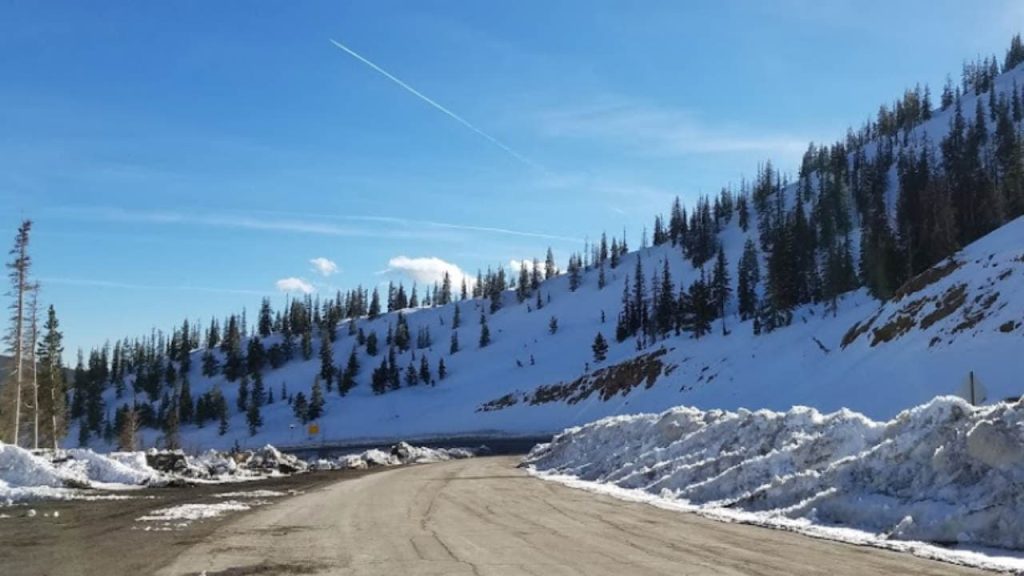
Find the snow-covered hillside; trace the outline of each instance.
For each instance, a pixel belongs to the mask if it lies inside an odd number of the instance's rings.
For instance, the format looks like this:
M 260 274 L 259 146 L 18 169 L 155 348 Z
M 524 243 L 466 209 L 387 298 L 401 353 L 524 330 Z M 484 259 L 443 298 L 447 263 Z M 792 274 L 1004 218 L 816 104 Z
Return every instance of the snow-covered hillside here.
M 383 439 L 472 434 L 546 434 L 616 413 L 659 411 L 675 405 L 732 409 L 747 407 L 783 410 L 798 404 L 830 411 L 846 407 L 876 418 L 889 418 L 903 409 L 957 390 L 972 369 L 994 399 L 1023 394 L 1017 373 L 1024 332 L 1024 219 L 1017 219 L 910 283 L 893 301 L 880 304 L 860 291 L 846 295 L 834 317 L 818 305 L 797 309 L 792 326 L 755 336 L 750 322 L 740 323 L 732 313 L 725 319 L 730 335 L 723 336 L 717 321 L 713 333 L 700 339 L 673 336 L 639 351 L 633 338 L 617 344 L 612 333 L 624 282 L 640 257 L 644 270 L 655 270 L 667 258 L 676 282 L 690 282 L 697 272 L 675 247 L 664 245 L 632 253 L 607 274 L 608 286 L 599 290 L 596 271 L 585 272 L 580 289 L 570 293 L 566 276 L 544 282 L 542 292 L 551 301 L 538 311 L 531 300 L 518 305 L 508 292 L 505 306 L 487 319 L 493 342 L 485 348 L 477 347 L 482 300 L 460 302 L 462 324 L 458 330 L 463 349 L 450 355 L 448 348 L 454 305 L 406 312 L 411 332 L 429 325 L 435 346 L 399 355 L 399 365 L 409 365 L 413 355 L 445 360 L 449 375 L 434 386 L 418 385 L 375 396 L 369 385 L 369 373 L 379 361 L 358 348 L 362 366 L 357 385 L 346 397 L 328 393 L 325 416 L 319 420 L 320 435 L 309 440 L 288 404 L 280 400 L 263 408 L 264 427 L 250 437 L 243 414 L 234 409 L 238 384 L 201 376 L 197 360 L 190 375 L 193 396 L 218 386 L 227 397 L 232 414 L 228 433 L 219 436 L 216 423 L 182 428 L 185 448 L 252 446 L 376 438 Z M 298 360 L 263 375 L 268 388 L 308 391 L 321 366 L 315 355 L 309 362 Z M 730 259 L 736 260 L 744 236 L 734 224 L 722 234 Z M 342 326 L 334 346 L 335 361 L 341 362 L 353 347 L 355 338 Z M 595 364 L 590 344 L 599 330 L 611 343 L 607 361 Z M 395 315 L 385 315 L 375 320 L 358 320 L 359 328 L 384 334 Z M 147 430 L 146 445 L 156 442 L 157 433 Z M 558 330 L 551 335 L 548 321 L 558 318 Z M 109 390 L 107 406 L 120 405 Z
M 827 410 L 851 408 L 874 418 L 888 418 L 906 408 L 958 390 L 972 371 L 994 400 L 1024 394 L 1017 372 L 1024 328 L 1024 217 L 1003 225 L 899 288 L 890 300 L 879 303 L 864 288 L 840 296 L 837 306 L 805 305 L 792 309 L 792 324 L 756 336 L 752 321 L 740 322 L 736 297 L 731 298 L 710 333 L 696 340 L 689 332 L 643 343 L 632 337 L 616 342 L 615 327 L 626 282 L 632 282 L 639 265 L 648 284 L 667 267 L 675 290 L 690 285 L 703 274 L 673 241 L 622 255 L 616 267 L 605 266 L 602 288 L 596 266 L 583 271 L 578 289 L 571 289 L 569 275 L 554 276 L 539 285 L 540 300 L 533 295 L 520 303 L 512 291 L 503 292 L 501 308 L 492 313 L 487 299 L 470 299 L 443 306 L 402 310 L 411 335 L 430 329 L 430 344 L 396 353 L 399 371 L 417 371 L 424 356 L 435 385 L 410 385 L 378 395 L 370 388 L 371 374 L 387 354 L 383 336 L 398 323 L 397 313 L 342 321 L 333 344 L 333 363 L 341 367 L 354 349 L 360 365 L 355 387 L 345 396 L 328 391 L 324 415 L 318 419 L 319 432 L 311 439 L 281 396 L 282 389 L 308 396 L 322 365 L 315 351 L 307 361 L 298 356 L 277 369 L 260 368 L 264 385 L 278 400 L 261 408 L 262 427 L 251 437 L 244 412 L 237 407 L 239 382 L 202 376 L 202 350 L 194 351 L 188 376 L 192 399 L 219 388 L 230 410 L 226 434 L 214 423 L 182 425 L 182 444 L 187 448 L 276 445 L 491 434 L 520 435 L 548 433 L 610 415 L 688 405 L 705 409 L 750 407 L 785 410 L 796 404 Z M 908 152 L 925 145 L 936 148 L 950 129 L 954 106 L 925 115 L 917 126 L 868 141 L 863 147 L 865 163 L 877 154 L 882 141 Z M 734 214 L 714 224 L 733 278 L 748 240 L 761 245 L 758 213 L 751 209 L 749 228 L 743 229 Z M 814 207 L 799 186 L 816 190 L 823 178 L 816 172 L 784 188 L 779 213 L 797 204 L 810 215 Z M 1003 103 L 1020 99 L 1024 64 L 991 80 Z M 882 176 L 884 212 L 897 221 L 900 179 L 894 164 Z M 992 106 L 987 92 L 965 91 L 959 102 L 966 114 Z M 107 423 L 132 396 L 115 397 L 115 389 L 104 381 L 103 401 Z M 851 249 L 854 262 L 862 252 L 861 226 L 854 223 L 843 246 Z M 357 341 L 356 332 L 375 333 L 383 341 L 376 356 Z M 598 362 L 590 346 L 599 332 L 610 345 L 606 358 Z M 146 447 L 157 443 L 161 433 L 151 428 L 142 430 Z M 491 336 L 489 346 L 479 346 L 483 315 Z M 978 122 L 994 132 L 994 114 L 978 114 Z M 262 338 L 266 349 L 282 341 L 279 333 Z M 308 349 L 319 350 L 319 331 L 312 331 Z M 836 203 L 859 217 L 851 199 Z M 449 349 L 455 331 L 461 348 L 454 354 Z M 66 442 L 78 444 L 75 422 Z M 443 359 L 447 377 L 441 378 L 437 367 Z M 218 350 L 212 353 L 222 366 L 225 356 Z M 462 324 L 453 330 L 457 306 Z

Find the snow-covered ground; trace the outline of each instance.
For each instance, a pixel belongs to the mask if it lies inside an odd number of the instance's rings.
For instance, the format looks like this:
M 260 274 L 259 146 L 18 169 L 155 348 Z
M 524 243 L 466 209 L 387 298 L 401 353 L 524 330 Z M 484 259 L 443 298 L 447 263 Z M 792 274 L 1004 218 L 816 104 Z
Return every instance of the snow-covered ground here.
M 282 454 L 271 446 L 234 456 L 211 451 L 192 457 L 180 453 L 126 452 L 103 454 L 84 449 L 37 453 L 0 442 L 0 505 L 39 499 L 108 499 L 128 496 L 116 493 L 148 486 L 159 486 L 175 483 L 219 483 L 248 481 L 285 472 L 301 472 L 307 468 L 306 463 L 292 456 Z M 148 459 L 152 457 L 162 458 L 174 466 L 163 469 Z
M 464 448 L 434 448 L 413 446 L 403 442 L 393 447 L 388 451 L 377 449 L 372 449 L 331 459 L 316 459 L 310 463 L 313 468 L 324 470 L 347 469 L 366 469 L 376 467 L 388 467 L 415 464 L 433 463 L 473 457 L 479 454 L 479 450 Z
M 244 482 L 283 474 L 304 472 L 311 467 L 320 470 L 363 469 L 381 466 L 395 466 L 436 462 L 473 457 L 479 450 L 463 448 L 430 448 L 401 443 L 388 450 L 373 449 L 332 459 L 318 459 L 308 463 L 268 445 L 258 450 L 233 454 L 222 453 L 211 450 L 195 456 L 188 456 L 180 452 L 126 452 L 103 454 L 84 449 L 37 453 L 0 442 L 0 506 L 37 499 L 70 499 L 93 500 L 131 497 L 122 492 L 149 486 L 161 486 L 173 483 L 189 483 L 194 484 Z M 255 489 L 221 494 L 217 497 L 246 501 L 249 505 L 255 505 L 251 500 L 285 496 L 282 492 Z M 216 514 L 221 507 L 214 506 L 210 513 Z M 175 519 L 172 512 L 168 512 L 168 521 Z M 182 514 L 191 514 L 193 510 L 187 508 Z
M 536 447 L 524 461 L 541 477 L 590 490 L 668 507 L 694 511 L 719 519 L 791 529 L 822 537 L 892 548 L 956 562 L 1002 569 L 1024 570 L 1024 412 L 1023 403 L 975 407 L 956 397 L 943 397 L 900 413 L 890 421 L 878 422 L 846 409 L 827 414 L 801 406 L 785 412 L 701 410 L 681 407 L 656 414 L 611 417 L 558 434 L 551 443 Z

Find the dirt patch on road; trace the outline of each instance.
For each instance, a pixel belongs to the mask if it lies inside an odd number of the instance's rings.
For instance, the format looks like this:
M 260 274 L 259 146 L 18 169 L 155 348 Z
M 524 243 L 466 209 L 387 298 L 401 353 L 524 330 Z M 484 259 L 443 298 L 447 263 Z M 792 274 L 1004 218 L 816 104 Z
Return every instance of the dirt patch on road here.
M 335 482 L 367 475 L 369 471 L 318 471 L 309 473 L 250 482 L 171 488 L 155 488 L 112 493 L 127 499 L 91 501 L 39 501 L 0 509 L 0 536 L 0 572 L 5 576 L 39 575 L 56 576 L 76 576 L 96 574 L 151 574 L 166 565 L 188 547 L 204 540 L 220 526 L 254 510 L 232 512 L 216 518 L 195 521 L 182 528 L 156 529 L 154 523 L 136 521 L 156 510 L 193 503 L 212 504 L 225 501 L 224 494 L 262 490 L 269 490 L 292 495 L 319 489 Z M 270 567 L 264 572 L 231 572 L 226 574 L 314 573 L 300 571 L 295 567 Z M 271 505 L 290 496 L 271 498 Z M 97 495 L 112 495 L 106 492 Z

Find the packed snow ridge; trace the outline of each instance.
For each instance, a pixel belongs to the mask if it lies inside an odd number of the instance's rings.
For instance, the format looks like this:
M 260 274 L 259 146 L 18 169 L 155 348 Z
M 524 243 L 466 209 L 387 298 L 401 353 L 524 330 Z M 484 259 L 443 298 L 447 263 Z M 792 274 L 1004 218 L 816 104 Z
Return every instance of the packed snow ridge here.
M 117 452 L 104 454 L 84 449 L 35 452 L 0 442 L 0 505 L 31 500 L 51 498 L 91 500 L 117 496 L 109 493 L 99 496 L 94 490 L 114 491 L 149 486 L 238 482 L 285 474 L 301 473 L 313 468 L 320 470 L 357 469 L 427 463 L 473 457 L 483 449 L 418 447 L 402 442 L 392 447 L 389 451 L 374 449 L 333 459 L 318 459 L 309 463 L 269 445 L 257 450 L 226 453 L 210 450 L 195 456 L 189 456 L 180 451 Z M 271 491 L 246 492 L 251 497 L 284 495 Z
M 611 417 L 568 430 L 534 449 L 524 461 L 540 475 L 614 492 L 625 490 L 642 498 L 677 504 L 733 520 L 778 526 L 807 526 L 827 537 L 829 529 L 848 528 L 868 532 L 875 541 L 913 541 L 1024 550 L 1024 402 L 975 407 L 956 397 L 942 397 L 901 413 L 888 422 L 877 422 L 847 409 L 824 415 L 811 408 L 797 407 L 786 412 L 701 410 L 682 406 L 660 413 Z
M 404 442 L 400 442 L 387 451 L 376 449 L 371 449 L 360 453 L 344 455 L 333 459 L 318 459 L 310 463 L 313 468 L 321 470 L 350 469 L 365 469 L 377 467 L 388 467 L 415 464 L 425 464 L 474 457 L 486 449 L 450 448 L 433 448 L 413 446 Z
M 88 490 L 123 490 L 147 486 L 176 484 L 230 482 L 252 480 L 268 476 L 306 471 L 308 465 L 294 456 L 283 454 L 270 445 L 258 450 L 232 454 L 208 451 L 196 456 L 188 456 L 179 451 L 117 452 L 105 454 L 83 449 L 35 452 L 0 442 L 0 504 L 47 498 L 78 499 L 97 499 L 96 493 Z

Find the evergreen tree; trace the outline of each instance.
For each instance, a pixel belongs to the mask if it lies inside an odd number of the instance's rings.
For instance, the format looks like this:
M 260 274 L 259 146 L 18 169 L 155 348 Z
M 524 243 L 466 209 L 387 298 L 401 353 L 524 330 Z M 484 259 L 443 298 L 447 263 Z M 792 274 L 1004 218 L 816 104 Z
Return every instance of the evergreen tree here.
M 221 436 L 225 435 L 229 427 L 228 412 L 227 403 L 225 398 L 218 392 L 216 402 L 216 409 L 218 421 L 218 434 Z
M 365 342 L 367 354 L 372 357 L 377 355 L 379 350 L 378 347 L 378 338 L 375 331 L 371 331 L 367 337 Z
M 743 252 L 737 271 L 738 282 L 737 293 L 740 318 L 745 321 L 752 318 L 756 315 L 758 306 L 757 286 L 760 281 L 760 267 L 757 249 L 753 241 L 748 238 L 745 243 Z
M 339 394 L 345 396 L 351 389 L 355 387 L 356 383 L 355 377 L 358 375 L 360 368 L 359 362 L 355 347 L 353 347 L 349 356 L 339 384 Z
M 258 333 L 261 338 L 265 338 L 271 335 L 273 326 L 273 314 L 272 312 L 269 298 L 264 298 L 261 303 L 258 321 Z
M 311 419 L 309 415 L 309 403 L 304 393 L 300 391 L 295 396 L 292 404 L 294 416 L 304 424 L 310 421 Z
M 600 332 L 598 332 L 592 344 L 592 349 L 595 363 L 603 362 L 606 359 L 609 346 L 606 340 Z
M 551 316 L 549 320 L 548 327 L 549 334 L 553 334 L 557 333 L 558 329 L 558 320 L 556 316 Z
M 443 381 L 447 376 L 447 370 L 446 365 L 443 358 L 440 358 L 438 364 L 438 379 Z
M 716 312 L 721 317 L 723 335 L 728 335 L 725 319 L 727 304 L 732 292 L 728 270 L 728 267 L 723 247 L 719 246 L 711 282 L 711 296 Z
M 307 417 L 309 421 L 313 421 L 317 420 L 323 415 L 325 402 L 321 381 L 319 377 L 314 379 L 311 391 L 307 412 Z
M 258 407 L 262 407 L 267 401 L 265 385 L 261 374 L 258 373 L 254 375 L 251 388 L 249 395 L 249 403 Z
M 432 376 L 428 360 L 426 355 L 422 355 L 420 361 L 419 376 L 419 380 L 425 384 L 432 384 Z
M 56 450 L 60 441 L 67 433 L 67 412 L 66 399 L 67 389 L 62 359 L 63 349 L 63 335 L 59 328 L 59 324 L 54 307 L 50 305 L 47 312 L 47 319 L 44 325 L 44 335 L 38 346 L 37 356 L 38 360 L 38 384 L 40 391 L 40 401 L 43 405 L 43 412 L 49 416 L 48 427 L 45 427 L 43 434 L 43 444 Z
M 179 397 L 178 401 L 179 409 L 179 419 L 181 423 L 192 423 L 194 415 L 194 405 L 191 393 L 189 378 L 186 376 L 182 376 L 181 380 Z
M 219 364 L 215 355 L 212 350 L 208 348 L 204 352 L 201 359 L 201 372 L 204 377 L 211 378 L 219 373 Z
M 319 353 L 321 364 L 319 375 L 322 380 L 328 383 L 328 390 L 330 390 L 330 383 L 334 381 L 335 375 L 335 368 L 333 356 L 333 346 L 328 335 L 325 331 L 321 333 L 320 342 L 320 348 Z
M 256 402 L 250 402 L 250 403 L 246 412 L 246 420 L 250 436 L 255 436 L 258 430 L 263 426 L 263 422 L 260 407 Z
M 453 330 L 451 335 L 450 344 L 450 354 L 454 355 L 454 354 L 458 352 L 460 348 L 459 347 L 458 332 Z
M 653 304 L 655 308 L 654 313 L 655 332 L 663 337 L 668 335 L 673 329 L 675 325 L 676 309 L 675 289 L 667 257 L 663 262 L 662 272 L 656 298 Z
M 381 308 L 380 297 L 378 289 L 374 288 L 372 294 L 368 312 L 368 318 L 371 320 L 375 319 L 379 316 L 381 312 Z
M 248 392 L 249 384 L 248 377 L 244 374 L 240 381 L 237 398 L 236 399 L 236 406 L 240 412 L 245 412 L 249 402 Z
M 549 279 L 553 277 L 557 274 L 557 270 L 552 250 L 548 247 L 545 260 L 544 275 L 545 280 Z
M 490 344 L 491 338 L 489 328 L 486 320 L 486 316 L 482 314 L 481 317 L 481 329 L 479 341 L 479 347 L 482 348 L 486 347 Z

